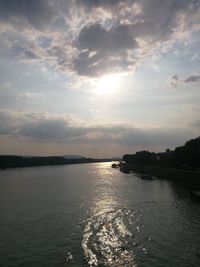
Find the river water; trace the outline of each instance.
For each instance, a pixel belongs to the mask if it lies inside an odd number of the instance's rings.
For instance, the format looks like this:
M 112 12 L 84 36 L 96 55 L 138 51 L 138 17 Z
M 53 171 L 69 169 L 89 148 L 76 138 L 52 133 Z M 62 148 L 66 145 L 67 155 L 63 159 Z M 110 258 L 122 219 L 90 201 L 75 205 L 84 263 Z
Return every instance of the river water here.
M 26 168 L 0 171 L 0 267 L 22 267 L 91 266 L 127 267 L 136 266 L 140 267 L 174 266 L 178 267 L 191 266 L 200 266 L 200 204 L 192 198 L 188 189 L 184 185 L 156 179 L 152 181 L 142 180 L 135 174 L 124 174 L 115 169 L 111 169 L 111 163 L 100 163 L 96 164 L 90 164 Z

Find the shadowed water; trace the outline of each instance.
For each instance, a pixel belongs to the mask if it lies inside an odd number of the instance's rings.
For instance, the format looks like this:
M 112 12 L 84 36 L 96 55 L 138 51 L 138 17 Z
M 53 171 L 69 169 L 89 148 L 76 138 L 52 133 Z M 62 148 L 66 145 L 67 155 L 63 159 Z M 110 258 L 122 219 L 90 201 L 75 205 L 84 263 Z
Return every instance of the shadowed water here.
M 29 168 L 0 171 L 0 266 L 42 266 L 102 266 L 116 267 L 153 266 L 200 266 L 200 204 L 192 198 L 188 189 L 182 185 L 156 179 L 152 181 L 141 180 L 136 174 L 124 174 L 110 167 L 110 163 L 93 164 L 51 167 Z

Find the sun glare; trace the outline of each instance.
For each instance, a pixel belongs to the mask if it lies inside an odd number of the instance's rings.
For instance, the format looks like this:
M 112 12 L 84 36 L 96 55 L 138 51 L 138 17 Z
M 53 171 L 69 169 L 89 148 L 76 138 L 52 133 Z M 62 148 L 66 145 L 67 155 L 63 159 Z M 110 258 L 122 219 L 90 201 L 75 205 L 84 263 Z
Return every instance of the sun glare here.
M 117 92 L 119 88 L 120 82 L 121 79 L 119 74 L 113 74 L 111 75 L 107 75 L 100 78 L 96 83 L 96 89 L 98 94 L 112 94 Z

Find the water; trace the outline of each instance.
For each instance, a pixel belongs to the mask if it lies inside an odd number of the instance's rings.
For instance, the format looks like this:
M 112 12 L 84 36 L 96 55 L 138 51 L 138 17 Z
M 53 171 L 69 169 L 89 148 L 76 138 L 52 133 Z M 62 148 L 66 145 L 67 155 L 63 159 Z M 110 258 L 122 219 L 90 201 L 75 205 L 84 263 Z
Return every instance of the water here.
M 200 266 L 200 204 L 190 197 L 189 189 L 180 184 L 175 184 L 162 180 L 149 181 L 140 179 L 136 174 L 124 174 L 110 167 L 111 163 L 98 163 L 81 165 L 29 168 L 0 171 L 0 266 L 6 267 L 13 266 L 18 267 L 85 266 L 133 267 L 166 266 Z

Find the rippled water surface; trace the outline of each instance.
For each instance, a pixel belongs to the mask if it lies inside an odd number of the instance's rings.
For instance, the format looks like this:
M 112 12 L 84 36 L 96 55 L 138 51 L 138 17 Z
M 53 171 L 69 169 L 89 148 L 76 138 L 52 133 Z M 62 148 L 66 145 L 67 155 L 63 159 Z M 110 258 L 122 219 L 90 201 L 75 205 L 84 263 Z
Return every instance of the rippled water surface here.
M 142 180 L 135 174 L 124 174 L 110 167 L 111 163 L 99 163 L 97 164 L 90 164 L 66 166 L 30 168 L 0 171 L 0 266 L 52 267 L 61 266 L 108 266 L 112 267 L 151 266 L 200 266 L 200 204 L 192 198 L 188 189 L 184 185 L 156 179 L 152 181 Z

